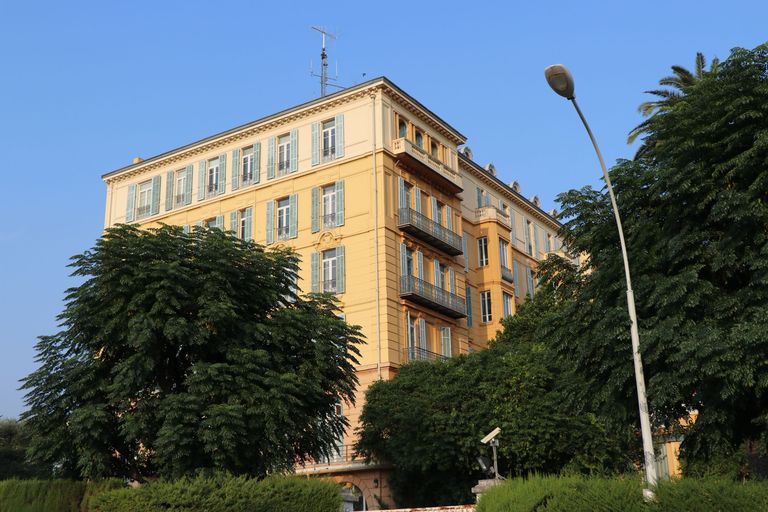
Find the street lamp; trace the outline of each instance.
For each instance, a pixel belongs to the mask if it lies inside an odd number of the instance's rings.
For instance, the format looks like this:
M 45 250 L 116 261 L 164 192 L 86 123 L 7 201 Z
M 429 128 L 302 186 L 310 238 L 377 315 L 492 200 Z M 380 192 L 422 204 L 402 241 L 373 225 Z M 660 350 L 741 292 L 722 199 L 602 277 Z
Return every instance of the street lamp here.
M 596 152 L 602 169 L 609 194 L 620 239 L 626 282 L 627 304 L 630 321 L 630 328 L 636 385 L 638 400 L 644 456 L 646 482 L 647 487 L 642 491 L 646 500 L 654 500 L 654 492 L 657 482 L 655 459 L 647 400 L 644 374 L 641 356 L 639 348 L 639 338 L 637 324 L 637 320 L 626 247 L 621 221 L 609 175 L 596 140 L 586 120 L 575 99 L 573 78 L 566 66 L 556 64 L 547 67 L 544 72 L 547 82 L 556 93 L 571 101 L 585 127 Z

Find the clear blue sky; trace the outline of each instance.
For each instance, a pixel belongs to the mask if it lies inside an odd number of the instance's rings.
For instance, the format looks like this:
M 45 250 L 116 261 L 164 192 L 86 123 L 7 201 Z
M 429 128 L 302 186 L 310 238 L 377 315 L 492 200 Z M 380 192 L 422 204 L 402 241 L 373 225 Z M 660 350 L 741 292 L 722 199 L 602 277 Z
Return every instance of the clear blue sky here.
M 599 171 L 592 149 L 572 108 L 547 88 L 542 69 L 550 63 L 565 62 L 575 75 L 577 94 L 609 161 L 634 154 L 625 143 L 626 133 L 641 120 L 635 108 L 673 63 L 692 67 L 696 51 L 725 59 L 733 46 L 753 47 L 764 41 L 768 4 L 763 1 L 529 2 L 435 2 L 381 3 L 373 10 L 368 2 L 94 1 L 69 2 L 6 1 L 0 7 L 0 65 L 0 147 L 5 169 L 0 211 L 5 222 L 0 241 L 0 416 L 15 417 L 24 409 L 17 381 L 35 368 L 33 346 L 38 335 L 54 333 L 65 289 L 75 283 L 66 267 L 69 257 L 90 247 L 103 227 L 105 191 L 100 175 L 129 163 L 134 156 L 147 157 L 311 99 L 319 94 L 316 80 L 309 76 L 310 60 L 318 64 L 319 36 L 309 26 L 321 24 L 340 36 L 329 47 L 333 69 L 338 61 L 339 83 L 349 85 L 384 74 L 467 136 L 477 162 L 493 162 L 504 181 L 518 180 L 525 195 L 539 194 L 546 209 L 556 206 L 554 196 L 569 188 L 598 183 Z

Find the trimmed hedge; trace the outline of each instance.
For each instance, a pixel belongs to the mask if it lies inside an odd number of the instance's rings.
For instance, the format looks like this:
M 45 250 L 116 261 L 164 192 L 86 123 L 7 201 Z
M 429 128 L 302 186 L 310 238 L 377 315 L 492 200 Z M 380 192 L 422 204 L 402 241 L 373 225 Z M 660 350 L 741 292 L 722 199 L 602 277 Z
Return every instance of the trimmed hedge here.
M 617 478 L 549 477 L 533 476 L 526 479 L 511 480 L 484 493 L 477 507 L 477 512 L 582 512 L 605 511 L 638 512 L 677 512 L 684 511 L 707 512 L 745 512 L 768 511 L 768 484 L 761 482 L 748 482 L 744 483 L 723 479 L 696 479 L 688 478 L 662 482 L 657 489 L 657 500 L 653 503 L 645 503 L 642 498 L 642 481 L 638 478 Z
M 341 505 L 340 486 L 328 480 L 278 476 L 260 480 L 237 477 L 216 476 L 211 478 L 201 477 L 170 482 L 159 481 L 147 484 L 137 489 L 122 489 L 101 494 L 94 499 L 90 512 L 339 512 Z
M 120 480 L 107 480 L 91 482 L 64 480 L 6 480 L 0 482 L 0 512 L 88 512 L 88 506 L 93 497 L 105 491 L 124 487 L 124 483 Z

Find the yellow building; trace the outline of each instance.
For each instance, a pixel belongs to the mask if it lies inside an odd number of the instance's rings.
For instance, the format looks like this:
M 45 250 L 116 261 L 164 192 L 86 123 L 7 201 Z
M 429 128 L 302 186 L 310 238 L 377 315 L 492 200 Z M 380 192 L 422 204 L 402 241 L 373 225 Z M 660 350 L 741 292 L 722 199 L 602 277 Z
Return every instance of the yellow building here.
M 299 286 L 303 292 L 335 292 L 348 322 L 361 326 L 367 342 L 361 349 L 357 406 L 339 408 L 352 425 L 335 458 L 297 469 L 298 473 L 330 475 L 359 489 L 371 510 L 390 500 L 383 467 L 367 465 L 353 457 L 351 446 L 366 387 L 378 379 L 390 379 L 401 365 L 411 360 L 443 358 L 480 349 L 495 335 L 502 317 L 514 314 L 517 303 L 535 291 L 534 267 L 547 253 L 560 250 L 557 221 L 539 207 L 538 198 L 524 199 L 515 183 L 509 187 L 497 178 L 492 164 L 482 167 L 474 162 L 463 135 L 386 78 L 378 78 L 215 135 L 105 174 L 107 189 L 105 224 L 134 223 L 149 227 L 163 223 L 186 226 L 203 225 L 230 229 L 265 246 L 291 246 L 302 258 Z

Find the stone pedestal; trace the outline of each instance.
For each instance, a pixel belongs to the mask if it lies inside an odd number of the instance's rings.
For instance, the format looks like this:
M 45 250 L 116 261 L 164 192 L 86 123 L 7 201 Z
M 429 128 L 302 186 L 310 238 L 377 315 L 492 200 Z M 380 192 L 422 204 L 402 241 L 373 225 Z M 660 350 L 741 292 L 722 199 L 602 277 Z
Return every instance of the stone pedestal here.
M 478 484 L 472 488 L 472 492 L 476 497 L 476 501 L 479 500 L 483 492 L 492 487 L 501 484 L 503 480 L 499 479 L 483 479 L 478 481 Z

